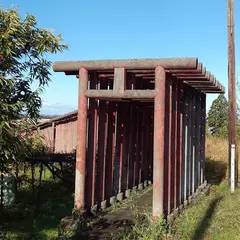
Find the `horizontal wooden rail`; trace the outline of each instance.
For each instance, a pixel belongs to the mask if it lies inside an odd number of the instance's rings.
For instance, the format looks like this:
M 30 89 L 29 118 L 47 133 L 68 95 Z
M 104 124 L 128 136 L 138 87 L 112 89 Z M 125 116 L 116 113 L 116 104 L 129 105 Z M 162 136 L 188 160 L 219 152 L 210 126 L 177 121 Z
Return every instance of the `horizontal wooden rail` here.
M 117 92 L 112 90 L 86 90 L 85 92 L 85 96 L 89 98 L 106 99 L 110 98 L 119 99 L 153 99 L 155 96 L 155 91 L 153 90 L 126 90 L 122 93 Z

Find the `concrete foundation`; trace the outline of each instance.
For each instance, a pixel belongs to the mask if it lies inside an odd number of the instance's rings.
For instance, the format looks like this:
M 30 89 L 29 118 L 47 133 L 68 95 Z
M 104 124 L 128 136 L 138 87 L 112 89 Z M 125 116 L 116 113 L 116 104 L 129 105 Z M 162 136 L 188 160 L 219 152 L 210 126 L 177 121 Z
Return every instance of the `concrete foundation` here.
M 120 203 L 123 199 L 123 193 L 118 193 L 117 195 L 117 199 Z
M 117 198 L 114 196 L 113 195 L 110 199 L 110 203 L 111 205 L 117 202 Z

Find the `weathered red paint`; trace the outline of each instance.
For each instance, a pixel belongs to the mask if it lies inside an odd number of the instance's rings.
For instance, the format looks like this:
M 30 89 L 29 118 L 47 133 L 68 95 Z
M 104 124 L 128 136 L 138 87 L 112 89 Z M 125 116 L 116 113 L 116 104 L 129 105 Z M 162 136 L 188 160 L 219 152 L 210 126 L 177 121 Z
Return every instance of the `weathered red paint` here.
M 89 116 L 88 137 L 88 153 L 87 170 L 88 176 L 87 180 L 88 180 L 87 184 L 86 193 L 88 197 L 87 198 L 87 203 L 88 207 L 94 206 L 95 202 L 95 175 L 96 161 L 97 139 L 97 132 L 98 110 L 98 104 L 96 99 L 89 99 Z M 91 73 L 90 89 L 98 89 L 98 77 L 96 73 Z
M 170 214 L 171 210 L 171 201 L 173 197 L 172 192 L 172 179 L 173 175 L 172 166 L 173 161 L 172 158 L 173 158 L 172 154 L 172 150 L 173 138 L 172 139 L 173 128 L 172 109 L 173 109 L 172 106 L 173 99 L 172 98 L 172 78 L 168 78 L 169 90 L 168 96 L 169 110 L 169 130 L 168 137 L 169 135 L 168 150 L 168 189 L 168 202 L 167 200 L 168 208 L 168 214 Z
M 107 125 L 107 112 L 106 101 L 100 99 L 99 104 L 99 121 L 98 126 L 99 124 L 98 133 L 98 148 L 97 169 L 97 181 L 98 185 L 96 189 L 97 195 L 97 201 L 103 201 L 105 198 L 105 182 L 106 158 L 105 160 L 106 152 L 105 154 L 106 146 Z M 106 81 L 102 79 L 100 83 L 100 89 L 107 89 L 107 81 Z
M 123 166 L 124 171 L 123 178 L 123 185 L 122 183 L 124 190 L 125 190 L 129 188 L 129 184 L 130 166 L 130 160 L 129 151 L 130 135 L 130 125 L 131 117 L 130 106 L 127 104 L 125 104 L 125 114 L 124 118 L 125 122 L 124 133 L 124 145 L 123 160 L 124 168 Z
M 182 162 L 183 152 L 182 154 L 183 145 L 182 147 L 183 141 L 183 81 L 179 81 L 178 96 L 178 107 L 177 112 L 178 110 L 178 134 L 177 132 L 178 143 L 177 154 L 179 162 L 178 163 L 179 174 L 178 181 L 179 182 L 177 190 L 178 192 L 179 198 L 179 204 L 176 205 L 178 205 L 183 203 L 182 192 L 183 191 L 182 184 L 182 176 L 183 178 L 182 171 Z
M 118 106 L 118 110 L 119 114 L 118 118 L 119 124 L 118 122 L 119 129 L 118 127 L 119 143 L 119 174 L 118 191 L 119 193 L 122 192 L 122 185 L 123 167 L 123 143 L 124 125 L 124 120 L 123 113 L 124 109 L 122 104 L 119 104 Z
M 164 69 L 159 65 L 155 70 L 155 88 L 154 111 L 154 147 L 153 152 L 154 150 L 153 167 L 153 210 L 152 208 L 153 214 L 153 219 L 157 218 L 164 214 L 163 209 L 163 197 L 164 191 L 163 193 L 164 173 L 164 141 L 165 133 L 164 129 L 165 125 L 165 105 L 166 73 Z
M 76 160 L 76 164 L 75 187 L 75 209 L 79 210 L 84 208 L 85 206 L 85 187 L 86 165 L 86 144 L 87 122 L 87 99 L 85 95 L 85 90 L 87 89 L 88 83 L 88 71 L 84 68 L 80 68 L 79 73 L 79 89 L 78 112 L 78 130 L 77 141 Z
M 133 126 L 132 127 L 132 140 L 133 148 L 132 152 L 133 152 L 132 156 L 133 166 L 133 184 L 132 182 L 133 187 L 137 185 L 137 175 L 138 177 L 137 170 L 137 150 L 136 146 L 137 138 L 137 107 L 136 103 L 134 103 L 132 109 L 132 118 L 133 116 L 132 122 Z
M 106 193 L 108 198 L 110 198 L 113 194 L 113 171 L 114 161 L 115 141 L 115 123 L 116 107 L 116 103 L 112 102 L 110 102 L 108 106 L 108 134 L 107 141 L 106 160 Z
M 174 110 L 173 112 L 175 120 L 175 126 L 173 130 L 174 132 L 174 140 L 173 138 L 174 144 L 174 179 L 173 183 L 174 189 L 174 205 L 173 203 L 174 210 L 177 206 L 177 200 L 178 196 L 177 189 L 179 188 L 178 175 L 178 157 L 177 146 L 179 141 L 178 136 L 178 127 L 179 129 L 178 120 L 178 92 L 179 84 L 177 78 L 174 78 L 174 88 L 173 95 L 175 95 L 176 96 L 172 99 L 175 101 L 174 104 Z
M 86 69 L 82 68 L 79 73 L 80 83 L 79 94 L 78 128 L 77 133 L 78 139 L 76 169 L 76 188 L 75 203 L 77 209 L 91 206 L 104 200 L 108 200 L 111 196 L 151 179 L 153 174 L 153 218 L 155 219 L 162 215 L 167 215 L 183 201 L 184 192 L 187 198 L 200 184 L 194 173 L 195 178 L 191 178 L 193 173 L 198 170 L 198 166 L 190 164 L 193 154 L 192 148 L 198 139 L 193 139 L 195 132 L 192 124 L 197 123 L 196 117 L 193 113 L 193 107 L 191 103 L 191 96 L 195 87 L 205 93 L 210 91 L 217 92 L 222 91 L 222 87 L 205 69 L 202 65 L 197 63 L 197 59 L 188 60 L 180 59 L 175 60 L 150 60 L 113 60 L 67 63 L 66 74 L 74 74 L 76 67 L 86 64 L 90 71 L 90 89 L 87 89 L 88 74 Z M 70 148 L 65 146 L 65 141 L 70 145 L 75 144 L 69 132 L 71 123 L 56 124 L 56 135 L 55 145 L 67 150 Z M 201 113 L 201 143 L 203 143 L 204 119 L 203 119 L 205 103 L 202 102 Z M 108 81 L 109 87 L 98 89 L 97 84 L 98 79 Z M 88 115 L 89 119 L 88 129 L 86 129 L 86 101 L 88 97 L 90 103 Z M 196 150 L 201 152 L 201 175 L 203 175 L 204 162 L 203 147 Z M 182 150 L 183 142 L 186 149 L 186 166 L 183 160 L 184 154 Z M 86 160 L 86 132 L 88 132 L 87 161 Z M 183 81 L 187 81 L 186 92 L 183 93 Z M 188 128 L 188 132 L 185 137 L 183 122 Z M 157 62 L 166 64 L 154 69 Z M 183 103 L 187 107 L 183 112 Z M 51 130 L 45 135 L 50 134 L 53 139 Z M 64 67 L 60 64 L 58 70 Z M 165 71 L 164 66 L 168 68 L 168 72 Z M 98 108 L 99 99 L 99 114 L 97 114 Z M 87 164 L 87 177 L 85 173 Z M 190 70 L 188 63 L 192 65 Z M 198 156 L 198 152 L 193 155 Z
M 140 173 L 141 168 L 140 164 L 141 146 L 141 125 L 142 115 L 141 110 L 139 105 L 138 103 L 137 110 L 137 114 L 136 137 L 136 176 L 136 187 L 140 182 L 141 184 L 141 171 Z

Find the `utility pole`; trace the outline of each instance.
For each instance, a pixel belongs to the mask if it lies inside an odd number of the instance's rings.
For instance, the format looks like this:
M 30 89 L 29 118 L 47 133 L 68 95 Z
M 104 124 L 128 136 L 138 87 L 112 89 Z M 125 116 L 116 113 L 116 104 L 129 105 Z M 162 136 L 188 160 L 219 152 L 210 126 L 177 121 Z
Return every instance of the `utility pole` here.
M 227 0 L 227 10 L 228 22 L 227 20 L 228 28 L 228 96 L 229 104 L 228 108 L 229 113 L 228 126 L 229 156 L 229 176 L 231 180 L 231 191 L 233 192 L 238 182 L 238 170 L 237 147 L 236 124 L 236 93 L 235 70 L 235 54 L 234 31 L 234 0 Z

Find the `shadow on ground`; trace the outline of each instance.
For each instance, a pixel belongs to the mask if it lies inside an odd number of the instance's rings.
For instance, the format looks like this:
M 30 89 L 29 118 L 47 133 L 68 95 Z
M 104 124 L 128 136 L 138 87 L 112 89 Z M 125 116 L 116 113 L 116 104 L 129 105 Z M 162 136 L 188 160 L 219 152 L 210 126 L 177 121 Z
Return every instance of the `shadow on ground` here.
M 4 216 L 4 230 L 7 234 L 6 239 L 24 239 L 28 240 L 36 239 L 40 240 L 45 239 L 56 239 L 57 232 L 56 231 L 60 221 L 63 217 L 71 214 L 73 204 L 72 189 L 64 188 L 61 182 L 43 182 L 40 194 L 38 198 L 39 203 L 39 209 L 40 210 L 36 211 L 36 200 L 33 196 L 31 188 L 23 190 L 18 193 L 16 204 L 9 209 L 5 209 Z M 8 236 L 9 231 L 11 233 L 9 237 Z
M 208 207 L 205 214 L 202 219 L 198 225 L 196 230 L 195 231 L 194 235 L 192 236 L 191 240 L 199 240 L 203 239 L 204 236 L 206 232 L 210 225 L 211 220 L 215 212 L 216 208 L 218 204 L 223 198 L 224 197 L 220 196 L 216 198 L 212 200 L 212 201 Z
M 94 240 L 113 239 L 120 239 L 117 237 L 121 236 L 119 234 L 123 233 L 126 231 L 130 230 L 134 223 L 133 222 L 126 219 L 122 220 L 118 220 L 110 222 L 109 223 L 106 219 L 102 219 L 96 224 L 94 224 L 94 226 L 79 234 L 73 239 L 75 240 L 79 239 L 84 240 Z
M 206 166 L 205 172 L 206 170 L 206 178 L 207 182 L 211 184 L 218 185 L 223 181 L 226 176 L 227 170 L 227 165 L 225 162 L 213 160 L 214 159 L 206 159 L 205 168 Z

